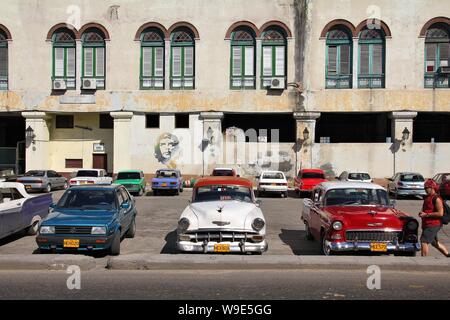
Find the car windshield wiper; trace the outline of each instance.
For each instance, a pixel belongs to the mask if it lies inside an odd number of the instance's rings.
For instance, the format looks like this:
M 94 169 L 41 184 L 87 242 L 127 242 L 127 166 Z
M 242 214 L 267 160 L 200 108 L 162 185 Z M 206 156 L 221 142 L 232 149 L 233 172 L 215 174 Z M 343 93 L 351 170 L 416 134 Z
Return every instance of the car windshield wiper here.
M 344 202 L 338 205 L 346 205 L 359 204 L 363 204 L 359 201 L 346 201 L 348 202 Z

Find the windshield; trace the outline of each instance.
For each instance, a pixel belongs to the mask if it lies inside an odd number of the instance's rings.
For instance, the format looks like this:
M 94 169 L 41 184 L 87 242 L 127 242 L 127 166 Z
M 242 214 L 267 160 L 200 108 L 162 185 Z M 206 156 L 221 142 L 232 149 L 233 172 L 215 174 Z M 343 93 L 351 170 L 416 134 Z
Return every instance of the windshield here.
M 223 170 L 214 170 L 212 174 L 212 176 L 233 176 L 233 171 L 231 170 L 225 169 Z
M 157 178 L 177 178 L 177 173 L 174 171 L 168 171 L 164 170 L 166 171 L 158 171 L 156 175 Z
M 350 173 L 348 176 L 349 179 L 354 180 L 369 180 L 371 179 L 369 175 L 370 174 L 364 173 Z
M 213 201 L 221 201 L 234 200 L 247 202 L 252 203 L 252 195 L 251 191 L 248 187 L 233 185 L 209 185 L 196 188 L 194 202 Z
M 328 206 L 353 205 L 369 205 L 388 206 L 389 202 L 387 192 L 381 189 L 359 188 L 347 188 L 343 189 L 335 189 L 329 190 L 326 194 L 325 201 L 325 205 Z
M 79 170 L 76 175 L 76 177 L 98 177 L 98 171 L 92 170 Z
M 406 182 L 423 182 L 424 180 L 423 176 L 418 174 L 404 174 L 403 176 L 402 174 L 400 180 Z
M 284 176 L 283 173 L 279 172 L 274 172 L 272 173 L 264 173 L 262 178 L 265 179 L 273 179 L 284 180 Z
M 43 177 L 45 175 L 45 171 L 32 170 L 27 172 L 23 175 L 26 176 L 34 176 Z
M 78 189 L 74 190 L 73 189 L 65 192 L 64 194 L 57 204 L 58 207 L 67 209 L 82 210 L 111 210 L 116 208 L 115 198 L 113 190 L 91 190 L 93 189 L 82 190 Z
M 132 172 L 122 172 L 117 174 L 117 180 L 139 180 L 140 178 L 140 173 Z
M 319 179 L 325 179 L 324 175 L 323 173 L 311 172 L 304 172 L 300 174 L 300 178 L 304 178 Z

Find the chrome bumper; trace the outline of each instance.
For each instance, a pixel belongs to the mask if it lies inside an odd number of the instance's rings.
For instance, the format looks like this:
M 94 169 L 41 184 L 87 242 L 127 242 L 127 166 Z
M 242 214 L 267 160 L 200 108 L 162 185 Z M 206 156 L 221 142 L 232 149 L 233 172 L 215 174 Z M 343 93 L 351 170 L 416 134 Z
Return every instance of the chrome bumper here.
M 371 242 L 332 242 L 326 241 L 326 245 L 333 251 L 339 252 L 350 251 L 371 251 Z M 389 242 L 387 245 L 387 252 L 399 252 L 397 251 L 406 252 L 412 252 L 420 250 L 420 243 L 400 243 L 396 244 L 396 243 Z
M 176 246 L 178 250 L 186 252 L 194 252 L 213 253 L 215 252 L 214 247 L 215 244 L 229 244 L 231 253 L 259 252 L 263 252 L 267 251 L 268 247 L 266 240 L 262 240 L 264 241 L 258 243 L 239 241 L 241 242 L 215 242 L 211 241 L 199 242 L 196 243 L 188 241 L 177 241 Z M 222 251 L 217 253 L 223 253 Z

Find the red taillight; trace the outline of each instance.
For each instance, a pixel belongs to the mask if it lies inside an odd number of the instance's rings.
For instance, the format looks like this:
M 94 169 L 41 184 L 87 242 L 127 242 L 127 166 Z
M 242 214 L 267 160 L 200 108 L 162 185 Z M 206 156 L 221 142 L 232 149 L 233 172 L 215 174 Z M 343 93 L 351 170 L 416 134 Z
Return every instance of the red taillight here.
M 397 185 L 398 186 L 403 186 L 403 183 L 402 182 L 398 182 Z
M 92 181 L 87 181 L 88 184 L 94 184 L 96 182 Z
M 176 185 L 178 183 L 174 182 L 170 182 L 170 185 Z
M 70 180 L 69 184 L 70 183 L 71 184 L 75 184 L 77 182 L 74 180 Z

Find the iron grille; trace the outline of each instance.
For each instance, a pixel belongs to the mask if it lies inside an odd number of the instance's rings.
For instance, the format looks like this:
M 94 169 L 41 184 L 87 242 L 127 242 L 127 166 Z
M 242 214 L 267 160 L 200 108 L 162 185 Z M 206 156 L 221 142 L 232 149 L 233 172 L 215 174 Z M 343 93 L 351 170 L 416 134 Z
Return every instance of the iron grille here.
M 402 232 L 396 232 L 374 231 L 346 231 L 346 237 L 347 241 L 353 241 L 376 242 L 394 242 L 395 239 L 401 240 L 402 236 Z
M 56 226 L 55 229 L 55 234 L 91 234 L 92 227 L 90 226 Z

